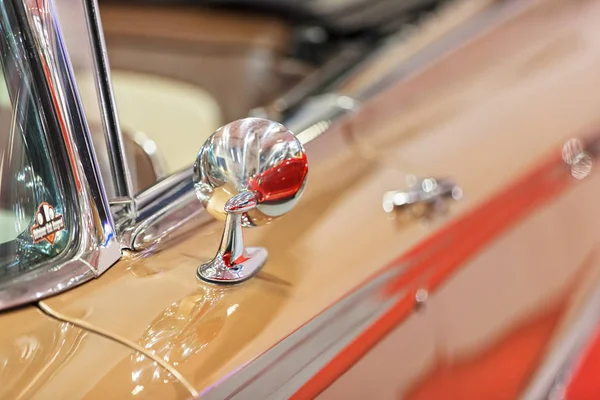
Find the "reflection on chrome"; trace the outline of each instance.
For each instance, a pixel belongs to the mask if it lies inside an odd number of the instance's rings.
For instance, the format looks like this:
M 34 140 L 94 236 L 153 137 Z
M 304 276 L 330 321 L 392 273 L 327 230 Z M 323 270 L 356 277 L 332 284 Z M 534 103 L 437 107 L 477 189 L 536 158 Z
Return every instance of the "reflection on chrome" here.
M 357 111 L 360 105 L 357 100 L 348 96 L 341 95 L 334 93 L 325 93 L 320 95 L 311 97 L 305 100 L 303 105 L 288 118 L 284 120 L 285 125 L 289 127 L 292 131 L 296 132 L 299 140 L 304 145 L 317 138 L 331 127 L 333 123 L 349 113 Z
M 421 305 L 425 303 L 428 299 L 429 294 L 427 289 L 421 288 L 415 292 L 415 301 L 417 305 Z
M 419 216 L 428 215 L 432 212 L 446 210 L 446 205 L 445 200 L 450 198 L 454 200 L 460 200 L 463 196 L 462 189 L 450 179 L 443 179 L 427 178 L 418 180 L 412 176 L 408 177 L 409 186 L 408 190 L 400 191 L 389 191 L 384 193 L 383 198 L 383 207 L 384 211 L 390 213 L 397 209 L 408 209 Z
M 563 146 L 562 153 L 562 158 L 570 167 L 572 176 L 577 179 L 582 179 L 588 176 L 592 169 L 592 157 L 585 151 L 582 143 L 579 139 L 573 138 L 568 140 L 567 140 Z
M 307 161 L 304 149 L 293 133 L 278 123 L 259 118 L 247 118 L 227 124 L 211 135 L 201 149 L 194 165 L 194 183 L 197 196 L 209 213 L 218 219 L 224 220 L 226 216 L 225 203 L 234 196 L 244 191 L 249 191 L 255 194 L 257 202 L 256 206 L 244 212 L 243 226 L 263 225 L 284 214 L 296 204 L 303 192 L 307 173 Z

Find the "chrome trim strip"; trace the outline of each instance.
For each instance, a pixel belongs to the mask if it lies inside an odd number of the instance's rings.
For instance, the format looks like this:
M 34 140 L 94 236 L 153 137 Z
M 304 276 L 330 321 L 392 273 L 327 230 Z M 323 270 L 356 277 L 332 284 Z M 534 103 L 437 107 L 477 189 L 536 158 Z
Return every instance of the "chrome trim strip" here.
M 552 354 L 547 358 L 542 367 L 535 375 L 521 397 L 524 400 L 551 399 L 564 399 L 565 390 L 583 355 L 583 351 L 593 338 L 600 324 L 600 287 L 597 287 L 586 302 L 586 306 L 579 314 L 563 339 Z
M 196 226 L 207 223 L 213 220 L 198 202 L 193 190 L 192 173 L 192 167 L 174 174 L 160 181 L 155 185 L 141 192 L 136 198 L 136 212 L 134 220 L 124 220 L 119 230 L 121 244 L 126 248 L 137 251 L 156 248 L 156 244 L 165 239 L 175 231 L 180 234 L 185 231 L 175 229 L 187 224 L 186 230 Z
M 183 183 L 188 181 L 191 186 L 193 173 L 192 168 L 192 161 L 190 167 L 175 173 L 161 180 L 151 187 L 141 192 L 135 196 L 136 210 L 142 210 L 147 207 L 148 207 L 156 200 L 169 194 L 174 188 Z M 190 185 L 190 191 L 192 188 Z
M 77 203 L 74 243 L 62 255 L 37 269 L 21 275 L 5 283 L 0 286 L 0 309 L 11 307 L 34 301 L 64 291 L 101 274 L 120 258 L 121 254 L 120 246 L 115 237 L 115 231 L 97 161 L 94 154 L 91 139 L 77 91 L 75 87 L 73 71 L 67 55 L 52 0 L 14 0 L 12 4 L 20 21 L 31 34 L 34 43 L 27 43 L 35 62 L 41 63 L 45 76 L 45 81 L 36 82 L 36 85 L 43 85 L 52 98 L 53 110 L 46 110 L 60 120 L 60 129 L 48 131 L 48 136 L 57 141 L 63 141 L 69 153 L 68 168 L 75 182 L 74 192 Z
M 361 333 L 388 311 L 401 299 L 408 294 L 407 290 L 398 291 L 389 296 L 383 295 L 381 291 L 385 285 L 406 270 L 408 264 L 401 264 L 379 276 L 329 308 L 259 357 L 254 360 L 250 368 L 242 368 L 202 392 L 202 399 L 279 399 L 290 398 L 300 387 Z
M 198 200 L 194 192 L 188 192 L 165 207 L 160 209 L 129 229 L 125 231 L 124 236 L 125 241 L 130 244 L 131 249 L 137 251 L 153 249 L 165 238 L 175 230 L 180 235 L 194 227 L 211 223 L 216 221 L 199 206 Z M 188 226 L 184 227 L 187 223 L 194 221 L 194 226 Z
M 328 89 L 338 81 L 357 70 L 357 65 L 369 60 L 371 53 L 377 49 L 377 43 L 373 40 L 367 41 L 353 42 L 343 45 L 337 53 L 333 56 L 322 66 L 306 77 L 292 88 L 286 93 L 263 108 L 255 110 L 258 112 L 266 112 L 266 118 L 270 119 L 280 116 L 287 115 L 297 107 L 301 106 L 304 101 L 314 95 L 326 93 Z
M 107 142 L 108 152 L 115 189 L 116 197 L 122 197 L 133 199 L 133 184 L 127 161 L 124 144 L 113 93 L 111 75 L 98 6 L 96 0 L 83 0 L 88 24 L 96 82 L 100 98 L 101 116 Z

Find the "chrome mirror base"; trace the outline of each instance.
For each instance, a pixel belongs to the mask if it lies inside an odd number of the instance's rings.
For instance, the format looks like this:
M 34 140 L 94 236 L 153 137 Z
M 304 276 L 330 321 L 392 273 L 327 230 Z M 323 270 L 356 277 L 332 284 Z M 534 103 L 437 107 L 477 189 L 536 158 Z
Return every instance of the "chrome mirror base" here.
M 197 271 L 197 276 L 201 279 L 211 283 L 232 284 L 241 282 L 255 275 L 265 263 L 268 255 L 267 250 L 261 247 L 245 247 L 243 239 L 242 224 L 242 218 L 243 214 L 254 209 L 258 204 L 256 195 L 249 191 L 244 191 L 230 198 L 226 203 L 224 209 L 227 214 L 220 247 L 215 257 L 209 262 L 201 265 Z
M 260 247 L 247 247 L 245 250 L 244 260 L 231 267 L 227 266 L 222 254 L 220 253 L 213 259 L 209 262 L 201 265 L 197 270 L 197 277 L 210 283 L 227 284 L 233 284 L 242 282 L 252 277 L 259 272 L 262 267 L 266 262 L 268 256 L 267 249 Z

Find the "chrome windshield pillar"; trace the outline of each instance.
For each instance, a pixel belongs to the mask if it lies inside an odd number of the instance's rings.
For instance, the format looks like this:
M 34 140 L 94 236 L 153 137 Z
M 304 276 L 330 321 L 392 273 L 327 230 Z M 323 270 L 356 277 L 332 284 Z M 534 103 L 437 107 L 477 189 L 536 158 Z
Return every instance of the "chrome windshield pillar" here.
M 25 60 L 34 72 L 33 84 L 44 99 L 42 109 L 45 118 L 52 122 L 47 129 L 47 138 L 66 150 L 66 158 L 52 159 L 52 163 L 60 163 L 60 171 L 65 171 L 69 182 L 67 193 L 74 222 L 73 230 L 69 234 L 68 246 L 61 254 L 32 270 L 0 283 L 0 310 L 43 298 L 68 289 L 101 274 L 121 257 L 121 248 L 115 236 L 115 228 L 84 113 L 76 86 L 72 67 L 58 21 L 54 2 L 50 0 L 12 0 L 10 6 L 14 12 L 24 46 L 29 51 Z

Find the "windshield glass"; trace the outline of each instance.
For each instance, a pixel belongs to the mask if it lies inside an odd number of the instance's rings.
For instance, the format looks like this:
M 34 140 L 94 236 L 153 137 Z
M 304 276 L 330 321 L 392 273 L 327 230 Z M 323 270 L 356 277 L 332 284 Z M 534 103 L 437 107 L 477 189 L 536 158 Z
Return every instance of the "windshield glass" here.
M 70 216 L 65 211 L 65 199 L 60 190 L 59 175 L 52 161 L 59 149 L 49 145 L 47 133 L 52 125 L 44 118 L 45 114 L 41 102 L 40 90 L 33 84 L 33 66 L 28 63 L 29 55 L 25 53 L 27 38 L 19 28 L 14 14 L 10 8 L 10 2 L 0 2 L 0 282 L 17 274 L 31 270 L 64 251 L 68 238 Z

